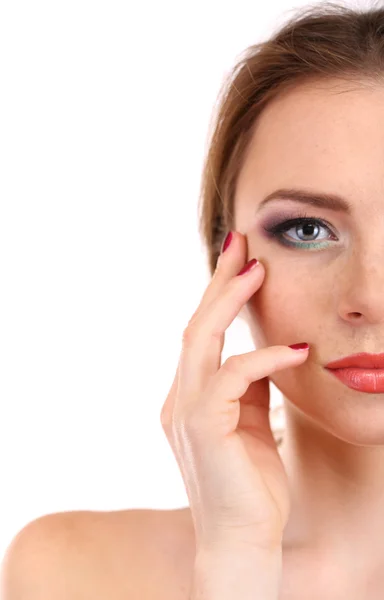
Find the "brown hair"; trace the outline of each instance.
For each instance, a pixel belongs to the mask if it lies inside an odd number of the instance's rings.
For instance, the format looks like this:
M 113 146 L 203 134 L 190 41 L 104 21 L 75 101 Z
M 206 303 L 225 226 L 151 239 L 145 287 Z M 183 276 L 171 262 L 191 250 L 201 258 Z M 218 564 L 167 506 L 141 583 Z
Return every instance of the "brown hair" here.
M 376 82 L 384 76 L 384 9 L 373 5 L 368 9 L 357 9 L 332 2 L 323 2 L 294 10 L 298 12 L 266 41 L 248 47 L 225 79 L 221 89 L 211 118 L 208 142 L 202 173 L 199 203 L 199 233 L 206 249 L 209 272 L 213 275 L 226 232 L 233 228 L 234 219 L 233 205 L 237 179 L 251 139 L 257 119 L 266 105 L 277 96 L 301 83 L 331 79 L 344 80 L 349 83 Z M 275 439 L 281 441 L 281 432 L 274 431 Z

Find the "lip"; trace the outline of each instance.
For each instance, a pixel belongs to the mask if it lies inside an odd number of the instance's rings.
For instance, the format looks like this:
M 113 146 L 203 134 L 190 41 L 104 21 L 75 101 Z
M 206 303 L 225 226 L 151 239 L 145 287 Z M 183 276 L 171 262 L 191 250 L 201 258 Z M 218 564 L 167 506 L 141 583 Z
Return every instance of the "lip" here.
M 368 369 L 351 367 L 349 368 L 329 369 L 329 372 L 337 378 L 349 388 L 363 392 L 370 393 L 384 393 L 384 369 Z
M 341 359 L 333 361 L 324 366 L 325 368 L 333 370 L 334 369 L 340 369 L 349 368 L 353 367 L 357 369 L 384 369 L 384 352 L 376 354 L 362 353 L 358 353 L 353 355 L 347 356 Z

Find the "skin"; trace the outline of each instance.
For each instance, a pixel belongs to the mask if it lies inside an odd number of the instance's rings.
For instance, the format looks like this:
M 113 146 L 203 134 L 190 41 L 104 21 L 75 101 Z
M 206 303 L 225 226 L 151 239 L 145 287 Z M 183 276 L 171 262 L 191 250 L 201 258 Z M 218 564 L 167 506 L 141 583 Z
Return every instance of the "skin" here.
M 323 370 L 326 363 L 346 355 L 362 351 L 377 353 L 384 350 L 384 303 L 382 298 L 384 234 L 384 87 L 330 82 L 301 86 L 272 102 L 263 112 L 237 183 L 235 202 L 235 229 L 246 237 L 248 259 L 257 257 L 266 269 L 263 283 L 239 314 L 247 321 L 256 348 L 300 342 L 310 343 L 308 358 L 301 364 L 275 373 L 269 378 L 283 394 L 287 421 L 283 445 L 279 450 L 289 478 L 291 510 L 283 541 L 283 587 L 281 600 L 305 598 L 318 599 L 375 600 L 383 597 L 384 574 L 384 394 L 369 394 L 352 390 Z M 142 597 L 187 599 L 196 545 L 189 507 L 178 511 L 121 511 L 117 513 L 65 515 L 34 524 L 26 529 L 11 554 L 17 582 L 23 572 L 28 591 L 35 577 L 43 581 L 49 597 L 59 597 L 64 563 L 72 588 L 88 596 L 119 598 L 133 593 Z M 322 237 L 322 248 L 306 249 L 316 241 L 301 242 L 304 248 L 288 248 L 265 236 L 262 227 L 268 218 L 285 210 L 294 219 L 299 211 L 329 222 L 336 239 L 324 228 L 314 231 L 312 238 Z M 254 211 L 267 194 L 280 187 L 296 187 L 344 195 L 354 208 L 350 216 L 281 199 L 269 203 L 257 216 Z M 65 548 L 56 567 L 47 540 L 53 540 L 57 557 L 60 546 Z M 294 227 L 283 235 L 300 243 L 301 227 Z
M 244 307 L 241 316 L 247 321 L 256 348 L 270 345 L 309 342 L 309 356 L 303 364 L 273 374 L 270 379 L 283 394 L 287 425 L 280 453 L 290 480 L 291 512 L 284 539 L 284 547 L 313 556 L 324 563 L 333 564 L 341 585 L 371 579 L 382 593 L 384 562 L 384 394 L 366 393 L 350 389 L 325 370 L 324 365 L 335 359 L 359 352 L 384 352 L 384 88 L 378 84 L 329 82 L 298 87 L 275 100 L 262 113 L 237 184 L 235 200 L 235 228 L 247 237 L 248 259 L 257 257 L 267 269 L 263 285 Z M 270 216 L 282 214 L 283 209 L 292 218 L 303 212 L 329 223 L 336 240 L 326 228 L 314 229 L 301 248 L 286 247 L 264 236 L 262 226 Z M 272 200 L 259 214 L 255 214 L 256 207 L 267 194 L 283 186 L 343 195 L 352 206 L 351 215 L 283 199 Z M 300 227 L 294 226 L 282 237 L 300 243 L 304 236 Z M 323 246 L 315 250 L 308 249 L 319 237 Z

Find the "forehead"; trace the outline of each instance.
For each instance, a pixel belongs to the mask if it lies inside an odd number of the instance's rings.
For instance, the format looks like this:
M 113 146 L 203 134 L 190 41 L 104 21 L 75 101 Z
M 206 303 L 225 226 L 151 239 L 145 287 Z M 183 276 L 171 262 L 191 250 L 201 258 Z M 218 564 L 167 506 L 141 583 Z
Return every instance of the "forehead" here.
M 273 188 L 295 186 L 320 189 L 350 196 L 352 189 L 357 190 L 363 186 L 367 194 L 367 184 L 378 191 L 378 185 L 384 193 L 384 85 L 326 81 L 320 83 L 306 84 L 284 93 L 267 105 L 259 117 L 248 151 L 237 181 L 236 198 L 246 197 L 252 192 L 254 199 L 256 190 L 266 194 Z

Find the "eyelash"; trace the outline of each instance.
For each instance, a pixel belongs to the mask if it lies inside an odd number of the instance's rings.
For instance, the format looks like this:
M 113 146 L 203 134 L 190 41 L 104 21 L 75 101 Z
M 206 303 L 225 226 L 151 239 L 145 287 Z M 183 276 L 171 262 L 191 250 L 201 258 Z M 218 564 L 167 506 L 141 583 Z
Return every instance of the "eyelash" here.
M 334 236 L 333 232 L 327 223 L 323 220 L 312 217 L 305 213 L 300 213 L 296 218 L 285 220 L 275 224 L 262 227 L 268 233 L 270 237 L 277 238 L 278 242 L 286 246 L 298 248 L 298 247 L 309 248 L 313 247 L 317 248 L 321 245 L 325 247 L 322 243 L 315 240 L 307 243 L 304 241 L 289 242 L 283 238 L 282 234 L 297 226 L 312 223 L 316 224 L 328 230 Z

